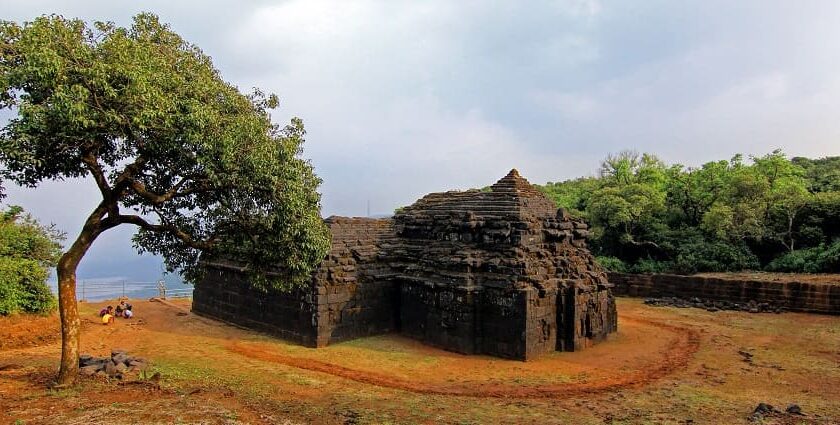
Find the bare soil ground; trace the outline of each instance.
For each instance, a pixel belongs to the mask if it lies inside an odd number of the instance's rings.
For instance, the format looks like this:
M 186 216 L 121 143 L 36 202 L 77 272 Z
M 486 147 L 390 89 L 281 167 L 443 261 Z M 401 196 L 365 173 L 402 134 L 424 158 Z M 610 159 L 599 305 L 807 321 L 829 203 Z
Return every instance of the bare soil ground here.
M 756 271 L 744 271 L 740 272 L 702 273 L 697 274 L 697 276 L 726 279 L 739 280 L 751 280 L 781 282 L 796 282 L 820 284 L 840 285 L 840 274 L 818 274 L 796 273 L 779 273 Z
M 102 303 L 80 305 L 83 317 L 82 352 L 104 357 L 114 347 L 151 360 L 160 380 L 127 383 L 87 377 L 75 389 L 56 391 L 47 389 L 58 362 L 57 318 L 0 317 L 0 423 L 327 423 L 445 423 L 634 424 L 638 423 L 713 424 L 745 423 L 759 401 L 784 409 L 791 402 L 801 406 L 806 416 L 766 418 L 763 423 L 840 423 L 840 317 L 787 313 L 778 315 L 646 307 L 640 300 L 619 299 L 619 333 L 603 343 L 578 353 L 555 353 L 529 363 L 482 356 L 466 356 L 434 349 L 394 334 L 365 338 L 320 349 L 310 349 L 186 313 L 188 300 L 169 304 L 135 301 L 136 320 L 119 320 L 111 326 L 99 325 L 96 314 Z

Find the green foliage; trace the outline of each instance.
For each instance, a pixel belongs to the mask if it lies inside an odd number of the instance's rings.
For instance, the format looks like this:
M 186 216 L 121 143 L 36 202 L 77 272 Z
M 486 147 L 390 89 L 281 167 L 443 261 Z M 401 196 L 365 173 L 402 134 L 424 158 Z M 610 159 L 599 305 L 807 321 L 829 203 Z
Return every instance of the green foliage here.
M 752 270 L 760 268 L 760 263 L 757 257 L 742 243 L 730 243 L 718 240 L 709 241 L 701 239 L 694 239 L 681 244 L 678 247 L 671 271 L 682 274 L 691 274 L 701 272 Z
M 818 258 L 823 251 L 823 247 L 813 247 L 787 253 L 774 259 L 765 267 L 767 271 L 780 272 L 805 272 L 814 269 L 813 264 L 815 264 Z
M 7 258 L 32 260 L 42 267 L 47 268 L 55 266 L 61 253 L 61 242 L 66 236 L 53 225 L 43 226 L 28 214 L 24 214 L 23 209 L 18 206 L 9 206 L 0 217 L 0 257 Z
M 51 226 L 43 226 L 29 216 L 24 214 L 20 207 L 12 206 L 3 212 L 0 221 L 0 316 L 21 312 L 36 313 L 47 313 L 53 311 L 56 306 L 55 298 L 46 283 L 49 267 L 54 266 L 60 254 L 63 235 Z
M 693 225 L 701 224 L 705 215 L 713 206 L 724 198 L 728 186 L 731 180 L 732 171 L 740 165 L 740 157 L 736 157 L 728 162 L 724 161 L 709 162 L 696 169 L 686 169 L 680 165 L 675 165 L 668 169 L 668 179 L 666 183 L 668 202 L 673 208 L 674 212 L 679 215 L 679 219 Z
M 652 273 L 665 273 L 671 270 L 672 266 L 670 262 L 654 260 L 654 259 L 647 258 L 645 259 L 641 259 L 628 268 L 629 273 L 634 273 L 645 274 Z
M 663 211 L 665 206 L 665 199 L 664 192 L 651 186 L 637 183 L 633 183 L 617 187 L 605 187 L 595 192 L 588 206 L 588 215 L 593 224 L 608 229 L 616 229 L 621 233 L 631 238 L 639 234 L 638 231 L 647 223 L 656 219 Z
M 617 154 L 609 155 L 602 163 L 600 169 L 600 176 L 606 186 L 619 187 L 634 184 L 640 184 L 657 188 L 661 188 L 666 182 L 666 171 L 664 163 L 654 155 L 645 153 L 640 156 L 637 151 L 624 151 Z
M 42 180 L 92 176 L 102 194 L 102 203 L 92 211 L 80 237 L 70 248 L 79 249 L 104 231 L 121 224 L 134 224 L 140 228 L 134 239 L 137 249 L 163 255 L 169 271 L 180 270 L 189 281 L 201 278 L 200 256 L 235 258 L 259 277 L 267 270 L 282 270 L 290 279 L 270 284 L 278 286 L 302 283 L 327 252 L 330 236 L 320 217 L 319 179 L 308 161 L 300 158 L 305 133 L 302 121 L 296 118 L 283 128 L 272 123 L 269 111 L 277 106 L 278 98 L 256 90 L 246 95 L 222 79 L 207 55 L 175 33 L 151 14 L 139 14 L 128 29 L 100 21 L 89 27 L 83 21 L 48 15 L 22 25 L 10 22 L 0 22 L 0 105 L 18 113 L 0 132 L 0 162 L 4 167 L 5 177 L 25 186 L 37 186 Z M 136 210 L 141 214 L 124 214 L 122 210 Z
M 627 268 L 626 264 L 620 259 L 615 257 L 601 256 L 597 256 L 596 259 L 597 263 L 601 265 L 605 270 L 613 272 L 626 272 Z
M 826 248 L 818 257 L 816 262 L 816 266 L 820 271 L 825 272 L 836 273 L 840 272 L 840 240 L 837 240 Z
M 766 270 L 778 272 L 832 273 L 836 273 L 840 272 L 840 239 L 827 246 L 823 245 L 815 247 L 803 249 L 785 254 L 776 258 L 766 266 Z
M 808 184 L 808 188 L 812 193 L 829 192 L 840 192 L 840 157 L 829 157 L 818 159 L 811 159 L 800 157 L 793 157 L 792 162 L 802 168 Z
M 624 269 L 635 272 L 668 272 L 686 273 L 759 269 L 766 266 L 786 270 L 830 270 L 831 256 L 829 248 L 815 248 L 840 237 L 840 158 L 807 159 L 801 158 L 788 159 L 780 150 L 761 156 L 751 156 L 747 162 L 740 154 L 727 161 L 713 161 L 696 168 L 665 164 L 653 155 L 628 151 L 609 156 L 602 162 L 599 178 L 581 178 L 547 184 L 541 189 L 561 206 L 588 220 L 592 231 L 591 247 L 599 256 L 612 258 L 607 263 L 616 264 L 613 259 L 622 261 Z M 819 265 L 803 266 L 806 260 Z
M 600 184 L 598 179 L 593 177 L 585 177 L 577 179 L 554 183 L 550 181 L 543 186 L 537 186 L 542 191 L 560 207 L 566 208 L 569 213 L 573 216 L 582 218 L 586 218 L 586 212 L 588 204 L 593 193 L 598 189 Z
M 800 239 L 809 246 L 816 246 L 821 244 L 828 243 L 832 240 L 840 237 L 840 192 L 817 192 L 812 195 L 809 202 L 805 205 L 798 218 Z

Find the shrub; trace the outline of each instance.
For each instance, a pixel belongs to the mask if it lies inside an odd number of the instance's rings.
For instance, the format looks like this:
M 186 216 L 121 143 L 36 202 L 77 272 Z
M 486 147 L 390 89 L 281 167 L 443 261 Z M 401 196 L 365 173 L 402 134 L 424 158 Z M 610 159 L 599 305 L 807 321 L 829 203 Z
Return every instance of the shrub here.
M 626 272 L 627 268 L 626 264 L 620 259 L 615 257 L 603 256 L 597 256 L 596 259 L 597 263 L 601 265 L 605 270 L 613 272 Z
M 837 240 L 822 251 L 817 258 L 816 266 L 820 272 L 831 273 L 835 273 L 840 272 L 840 240 Z
M 822 245 L 817 247 L 802 249 L 788 253 L 776 258 L 767 265 L 765 269 L 769 271 L 779 272 L 832 273 L 840 272 L 840 239 L 828 246 Z
M 682 274 L 690 274 L 702 272 L 735 271 L 755 269 L 761 268 L 758 258 L 743 244 L 733 244 L 720 241 L 711 241 L 697 240 L 679 246 L 673 265 L 672 271 Z
M 629 268 L 629 272 L 634 273 L 664 273 L 670 271 L 672 267 L 672 263 L 665 261 L 659 261 L 651 259 L 641 259 L 636 263 Z
M 51 226 L 47 227 L 41 225 L 29 216 L 24 214 L 20 207 L 12 206 L 0 215 L 0 315 L 7 315 L 20 312 L 35 313 L 49 313 L 56 308 L 56 299 L 45 282 L 48 276 L 50 267 L 55 265 L 61 250 L 60 241 L 64 236 Z
M 765 270 L 775 272 L 788 272 L 797 273 L 806 272 L 806 269 L 814 269 L 814 265 L 817 261 L 819 256 L 823 249 L 822 246 L 812 248 L 802 249 L 782 255 L 772 260 L 765 268 Z
M 47 270 L 34 260 L 6 257 L 0 257 L 0 315 L 7 315 L 21 312 L 46 314 L 56 309 L 56 300 L 50 289 L 45 282 L 48 275 Z

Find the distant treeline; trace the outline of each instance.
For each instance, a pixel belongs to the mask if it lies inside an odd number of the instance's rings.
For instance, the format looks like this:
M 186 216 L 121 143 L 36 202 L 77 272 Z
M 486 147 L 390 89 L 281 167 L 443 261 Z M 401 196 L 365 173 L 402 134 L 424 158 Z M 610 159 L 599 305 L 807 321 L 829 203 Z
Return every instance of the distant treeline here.
M 691 273 L 702 272 L 752 270 L 799 272 L 840 272 L 840 157 L 813 159 L 798 157 L 789 159 L 779 150 L 763 156 L 745 158 L 739 154 L 729 160 L 710 162 L 696 168 L 667 164 L 653 155 L 627 151 L 609 156 L 602 162 L 598 177 L 584 177 L 540 186 L 543 191 L 573 215 L 586 219 L 592 228 L 591 248 L 604 266 L 614 271 Z

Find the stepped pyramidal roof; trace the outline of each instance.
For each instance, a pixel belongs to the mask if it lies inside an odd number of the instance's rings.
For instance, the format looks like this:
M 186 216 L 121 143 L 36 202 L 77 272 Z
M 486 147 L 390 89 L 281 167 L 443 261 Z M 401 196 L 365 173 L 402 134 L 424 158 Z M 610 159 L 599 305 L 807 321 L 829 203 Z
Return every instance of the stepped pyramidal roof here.
M 516 169 L 512 169 L 508 174 L 491 186 L 489 191 L 474 190 L 432 193 L 425 196 L 404 210 L 405 215 L 427 214 L 434 215 L 447 214 L 451 215 L 466 214 L 472 214 L 476 216 L 520 217 L 527 216 L 548 218 L 556 215 L 557 207 L 546 195 L 520 175 Z

